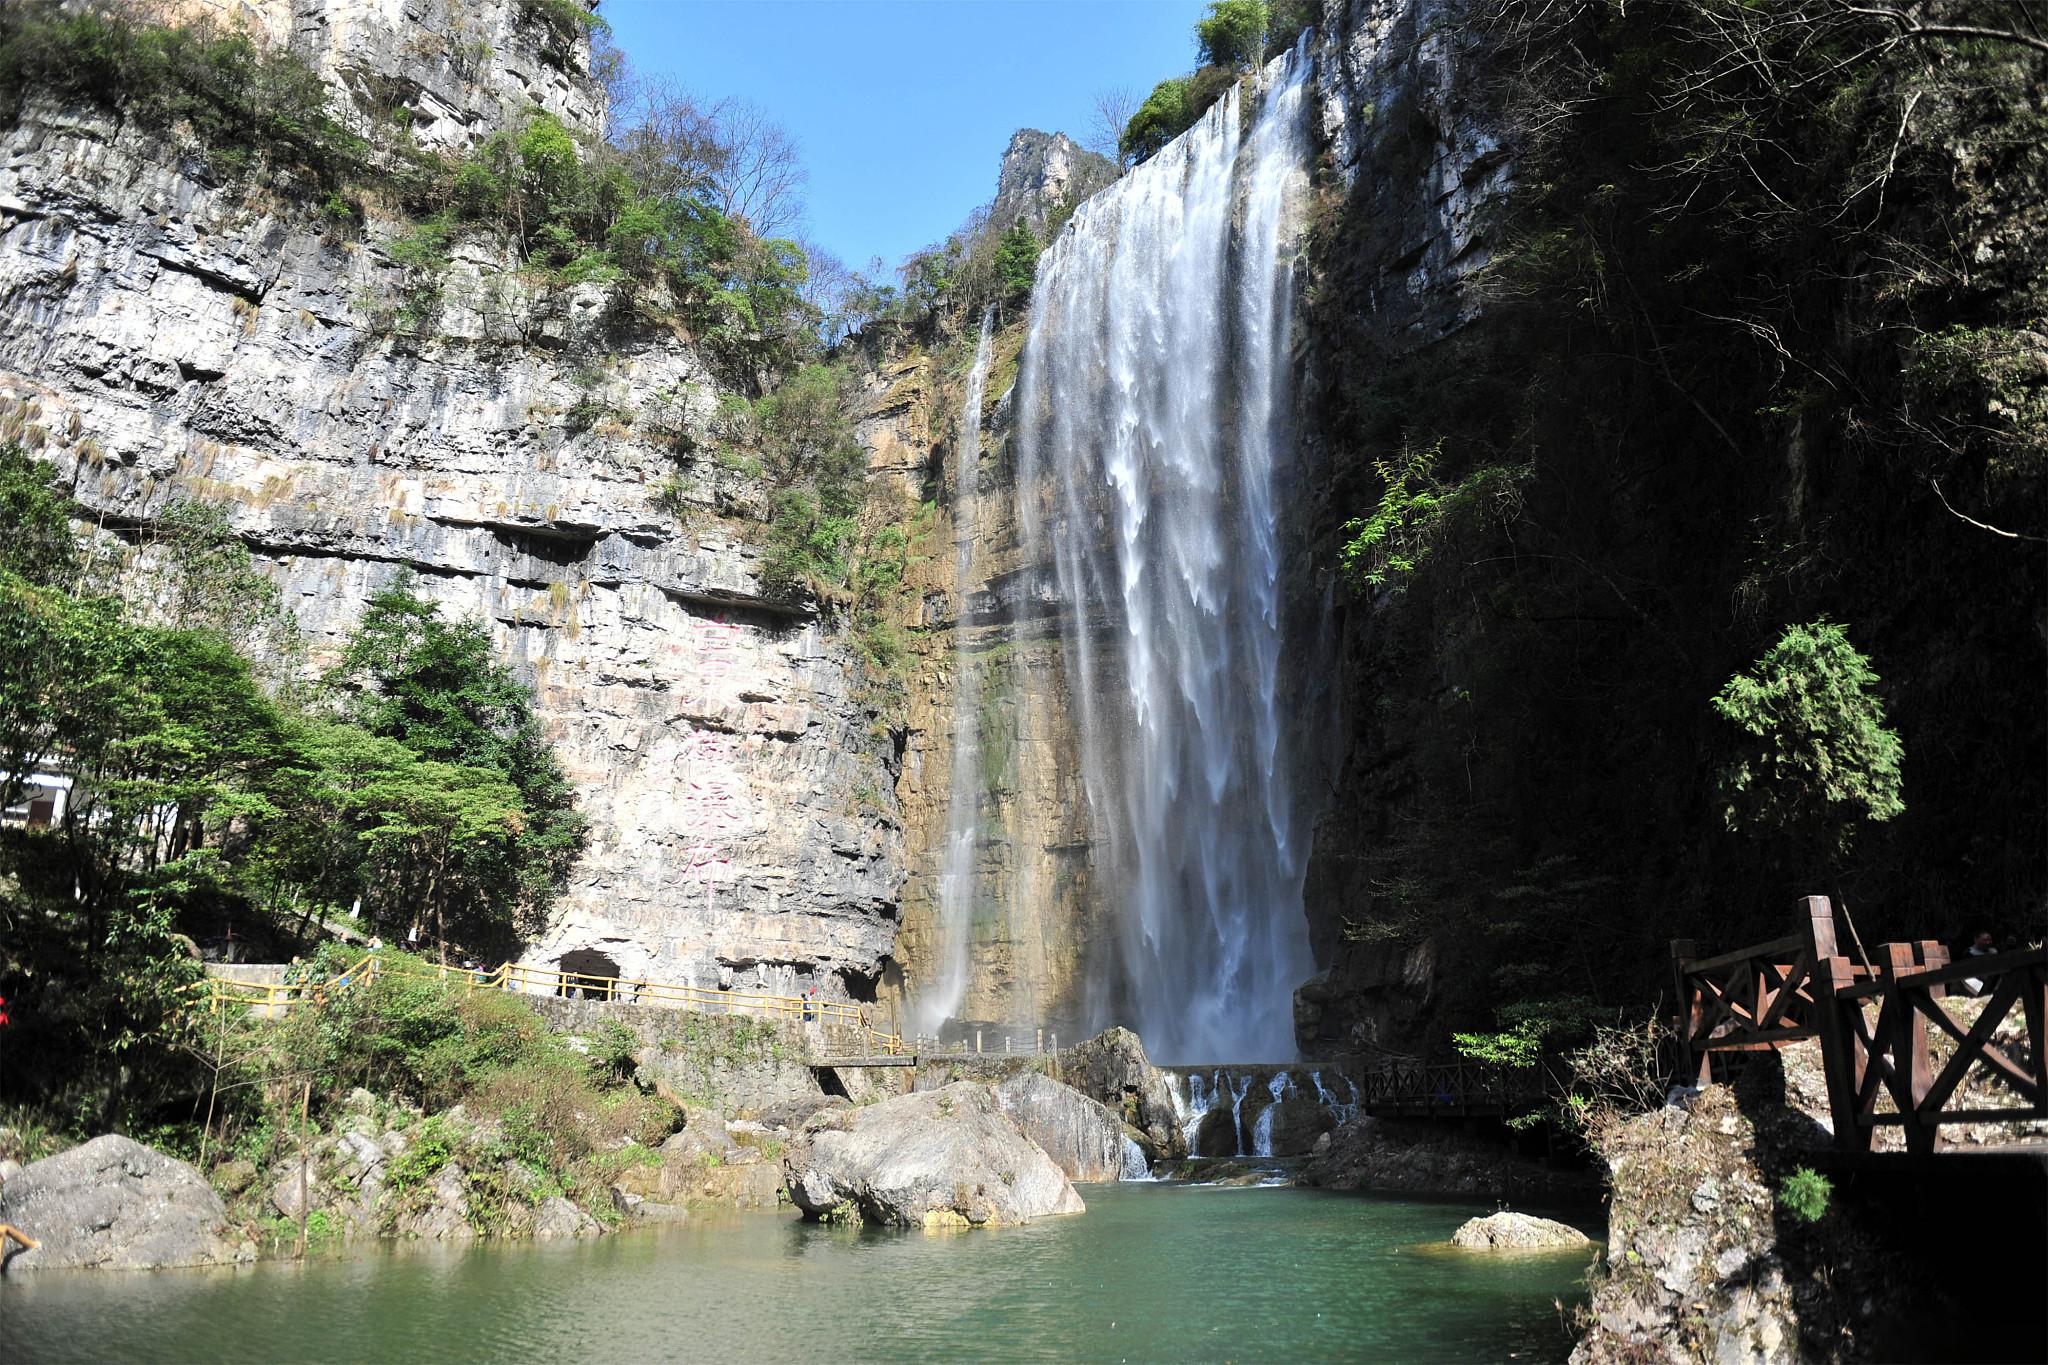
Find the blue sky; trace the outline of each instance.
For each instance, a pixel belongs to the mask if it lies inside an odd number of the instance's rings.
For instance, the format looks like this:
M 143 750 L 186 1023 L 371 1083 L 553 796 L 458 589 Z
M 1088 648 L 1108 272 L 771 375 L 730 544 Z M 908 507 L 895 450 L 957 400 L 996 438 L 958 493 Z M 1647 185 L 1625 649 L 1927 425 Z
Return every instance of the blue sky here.
M 772 112 L 800 142 L 809 174 L 805 235 L 859 270 L 877 255 L 889 266 L 954 229 L 975 206 L 992 198 L 1001 153 L 1014 129 L 1030 126 L 1086 140 L 1096 91 L 1125 86 L 1141 97 L 1158 81 L 1195 66 L 1193 26 L 1206 7 L 1202 0 L 604 0 L 600 11 L 636 72 L 668 74 L 701 97 L 743 96 Z

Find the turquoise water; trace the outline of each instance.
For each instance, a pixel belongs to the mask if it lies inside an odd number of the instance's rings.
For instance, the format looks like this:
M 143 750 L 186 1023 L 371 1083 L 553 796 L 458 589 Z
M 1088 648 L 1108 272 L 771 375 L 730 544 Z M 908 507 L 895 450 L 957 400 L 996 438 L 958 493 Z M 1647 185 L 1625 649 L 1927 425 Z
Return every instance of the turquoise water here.
M 784 1217 L 736 1215 L 576 1244 L 368 1253 L 356 1259 L 150 1275 L 19 1273 L 0 1283 L 0 1356 L 23 1361 L 578 1361 L 1157 1360 L 1562 1361 L 1571 1345 L 1555 1303 L 1579 1301 L 1587 1254 L 1507 1258 L 1429 1248 L 1487 1205 L 1412 1201 L 1294 1189 L 1131 1184 L 1081 1187 L 1089 1212 L 1018 1228 L 929 1234 L 824 1228 Z

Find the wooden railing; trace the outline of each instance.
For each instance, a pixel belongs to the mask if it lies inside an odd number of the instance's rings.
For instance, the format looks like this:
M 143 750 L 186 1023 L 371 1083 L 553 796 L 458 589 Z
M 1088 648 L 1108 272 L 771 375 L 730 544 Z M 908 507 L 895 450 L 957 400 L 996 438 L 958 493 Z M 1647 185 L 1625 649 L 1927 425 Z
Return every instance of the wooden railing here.
M 1414 1063 L 1394 1062 L 1361 1071 L 1358 1083 L 1358 1111 L 1373 1117 L 1511 1117 L 1541 1100 L 1544 1091 L 1538 1072 L 1517 1071 L 1471 1063 Z
M 1946 954 L 1915 953 L 1914 945 L 1890 944 L 1882 946 L 1874 979 L 1855 980 L 1836 959 L 1834 1034 L 1822 1033 L 1838 1144 L 1869 1151 L 1878 1126 L 1902 1126 L 1908 1151 L 1925 1153 L 1939 1149 L 1939 1128 L 1945 1124 L 2048 1120 L 2048 949 L 2037 948 L 1948 962 Z M 1957 1109 L 1948 1107 L 1972 1069 L 1982 1067 L 2021 1102 L 2013 1105 Z M 1985 1004 L 1967 1029 L 1947 1009 L 1949 986 L 1966 981 L 1980 982 Z M 2023 1059 L 2016 1060 L 1991 1041 L 2016 1004 L 2022 1007 L 2025 1035 Z M 1954 1048 L 1936 1070 L 1928 1028 L 1931 1022 L 1953 1041 Z M 1880 1091 L 1889 1095 L 1895 1112 L 1878 1112 Z M 1874 1018 L 1866 1002 L 1878 1002 Z
M 1803 903 L 1806 917 L 1800 933 L 1702 960 L 1691 940 L 1673 941 L 1672 950 L 1680 1011 L 1676 1029 L 1680 1078 L 1689 1084 L 1703 1084 L 1708 1078 L 1713 1053 L 1768 1050 L 1819 1034 L 1820 962 L 1832 962 L 1837 953 L 1831 903 L 1824 897 L 1808 897 Z
M 577 973 L 508 962 L 492 969 L 450 967 L 372 954 L 324 981 L 266 983 L 210 977 L 199 985 L 210 992 L 210 1009 L 243 1008 L 266 1017 L 278 1017 L 301 1005 L 321 1006 L 337 993 L 382 976 L 397 975 L 437 979 L 460 987 L 466 992 L 499 991 L 686 1010 L 699 1013 L 777 1018 L 799 1023 L 819 1023 L 860 1031 L 864 1046 L 880 1055 L 903 1055 L 907 1046 L 901 1035 L 872 1026 L 865 1006 L 856 1003 L 768 993 L 726 991 L 689 985 Z
M 1679 1005 L 1676 1031 L 1680 1079 L 1691 1085 L 1707 1082 L 1715 1055 L 1776 1049 L 1804 1039 L 1819 1039 L 1836 1145 L 1868 1152 L 1879 1126 L 1902 1126 L 1909 1152 L 1937 1151 L 1942 1124 L 2048 1120 L 2048 954 L 2039 947 L 1951 963 L 1945 946 L 1933 941 L 1883 944 L 1866 965 L 1838 951 L 1831 904 L 1826 897 L 1807 897 L 1801 933 L 1710 958 L 1697 958 L 1689 941 L 1673 942 L 1674 969 Z M 1996 1078 L 2021 1102 L 2011 1106 L 1952 1109 L 1947 1106 L 1976 1067 Z M 1945 1005 L 1950 985 L 1974 981 L 1987 1002 L 1967 1027 Z M 2025 1053 L 2017 1061 L 1993 1043 L 1993 1037 L 2017 1004 L 2024 1011 Z M 1928 1027 L 1930 1022 L 1954 1044 L 1937 1069 Z

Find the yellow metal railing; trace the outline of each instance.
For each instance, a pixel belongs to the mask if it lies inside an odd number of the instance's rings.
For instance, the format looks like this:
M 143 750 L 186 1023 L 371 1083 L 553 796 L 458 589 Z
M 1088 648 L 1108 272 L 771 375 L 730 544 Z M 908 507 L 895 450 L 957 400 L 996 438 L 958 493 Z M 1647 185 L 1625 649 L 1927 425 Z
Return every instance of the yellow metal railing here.
M 694 1011 L 772 1017 L 801 1023 L 820 1022 L 860 1030 L 872 1052 L 894 1056 L 905 1053 L 906 1041 L 898 1034 L 872 1027 L 865 1006 L 854 1003 L 758 992 L 740 992 L 648 980 L 576 973 L 509 962 L 492 969 L 451 967 L 371 954 L 325 981 L 258 983 L 211 975 L 197 987 L 210 990 L 209 1008 L 214 1011 L 237 1007 L 274 1018 L 301 1004 L 322 1005 L 337 992 L 387 974 L 461 982 L 466 992 L 493 990 Z

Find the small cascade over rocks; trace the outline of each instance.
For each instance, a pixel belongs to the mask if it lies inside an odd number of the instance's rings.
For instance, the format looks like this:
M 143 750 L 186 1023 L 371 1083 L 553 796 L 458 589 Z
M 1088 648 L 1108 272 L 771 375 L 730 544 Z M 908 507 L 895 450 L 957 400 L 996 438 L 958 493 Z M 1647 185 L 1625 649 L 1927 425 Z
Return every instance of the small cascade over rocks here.
M 1307 1155 L 1322 1134 L 1333 1130 L 1357 1113 L 1358 1089 L 1354 1081 L 1332 1066 L 1226 1066 L 1164 1070 L 1188 1152 L 1195 1157 L 1283 1158 Z
M 1016 394 L 1017 516 L 1026 558 L 1037 576 L 1026 597 L 1057 615 L 1089 819 L 1088 874 L 1115 923 L 1115 951 L 1094 953 L 1084 966 L 1085 1009 L 1095 1022 L 1126 1017 L 1165 1056 L 1293 1056 L 1291 994 L 1311 968 L 1302 900 L 1308 822 L 1295 797 L 1283 645 L 1281 518 L 1293 477 L 1291 345 L 1295 254 L 1310 158 L 1307 42 L 1267 66 L 1253 90 L 1234 87 L 1189 131 L 1082 206 L 1041 262 Z M 1040 894 L 1020 881 L 1012 896 Z

